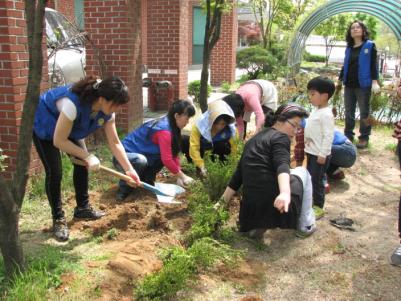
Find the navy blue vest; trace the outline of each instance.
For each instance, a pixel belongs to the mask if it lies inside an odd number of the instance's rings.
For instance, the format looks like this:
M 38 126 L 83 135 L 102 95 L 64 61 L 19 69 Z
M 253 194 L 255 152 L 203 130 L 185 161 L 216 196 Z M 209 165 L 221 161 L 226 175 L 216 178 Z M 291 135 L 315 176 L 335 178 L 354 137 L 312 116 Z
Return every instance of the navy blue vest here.
M 33 130 L 38 137 L 45 140 L 53 140 L 54 133 L 57 121 L 60 113 L 57 108 L 56 103 L 60 98 L 67 97 L 72 101 L 76 107 L 77 112 L 76 119 L 74 120 L 71 132 L 68 138 L 75 140 L 83 139 L 100 127 L 111 118 L 111 115 L 105 115 L 103 112 L 99 111 L 95 117 L 91 118 L 91 104 L 82 104 L 79 99 L 78 95 L 70 91 L 70 85 L 67 86 L 59 87 L 46 92 L 40 96 L 39 103 L 35 115 Z
M 203 149 L 209 149 L 213 148 L 213 143 L 223 141 L 229 141 L 231 137 L 233 137 L 235 134 L 236 133 L 232 131 L 234 130 L 228 125 L 222 130 L 212 138 L 212 143 L 211 143 L 201 135 L 200 143 Z
M 371 70 L 371 61 L 372 49 L 374 44 L 371 40 L 366 40 L 363 44 L 361 48 L 358 60 L 358 76 L 359 84 L 361 88 L 367 88 L 371 87 L 372 83 Z M 345 84 L 347 77 L 349 64 L 351 53 L 351 47 L 347 47 L 345 53 L 344 63 L 343 76 L 343 81 Z
M 152 137 L 156 132 L 164 130 L 172 131 L 167 116 L 166 116 L 159 119 L 146 122 L 144 124 L 127 135 L 122 141 L 124 148 L 127 153 L 139 153 L 145 155 L 153 155 L 160 156 L 160 150 L 159 146 L 152 141 Z

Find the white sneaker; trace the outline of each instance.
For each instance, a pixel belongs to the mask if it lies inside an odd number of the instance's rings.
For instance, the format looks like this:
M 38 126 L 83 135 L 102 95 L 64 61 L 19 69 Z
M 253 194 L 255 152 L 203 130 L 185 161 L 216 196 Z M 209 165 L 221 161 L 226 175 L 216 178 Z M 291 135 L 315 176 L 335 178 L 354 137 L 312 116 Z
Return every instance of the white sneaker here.
M 391 264 L 397 266 L 401 266 L 401 243 L 400 246 L 396 249 L 395 250 L 391 256 L 390 260 Z

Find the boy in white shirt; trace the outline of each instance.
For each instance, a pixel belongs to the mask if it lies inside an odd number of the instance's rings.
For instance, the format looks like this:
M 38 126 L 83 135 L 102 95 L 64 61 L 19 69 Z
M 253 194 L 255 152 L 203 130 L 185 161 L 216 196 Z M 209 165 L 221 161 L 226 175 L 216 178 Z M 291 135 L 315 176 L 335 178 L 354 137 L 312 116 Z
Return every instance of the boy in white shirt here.
M 335 90 L 334 82 L 327 78 L 319 76 L 309 81 L 307 86 L 309 101 L 316 109 L 309 117 L 305 130 L 305 152 L 307 155 L 307 168 L 312 178 L 313 194 L 313 201 L 316 219 L 321 218 L 324 214 L 325 191 L 323 181 L 324 174 L 329 164 L 331 149 L 334 133 L 334 127 L 335 123 L 331 108 L 328 103 Z

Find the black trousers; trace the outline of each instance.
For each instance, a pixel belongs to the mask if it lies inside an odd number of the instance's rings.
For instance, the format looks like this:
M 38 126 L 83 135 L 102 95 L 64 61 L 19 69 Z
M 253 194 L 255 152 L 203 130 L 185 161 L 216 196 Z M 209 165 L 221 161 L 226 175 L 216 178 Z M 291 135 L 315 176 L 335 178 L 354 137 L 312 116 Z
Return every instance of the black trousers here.
M 324 165 L 317 163 L 317 156 L 309 154 L 307 154 L 307 169 L 310 174 L 312 179 L 313 193 L 313 204 L 323 209 L 325 200 L 325 189 L 323 179 L 326 170 L 329 165 L 330 160 L 330 156 L 327 157 Z
M 64 217 L 64 212 L 62 209 L 61 192 L 62 170 L 62 164 L 60 150 L 53 145 L 53 141 L 45 140 L 40 139 L 34 132 L 33 135 L 33 141 L 40 158 L 44 167 L 46 176 L 45 179 L 45 188 L 47 197 L 51 207 L 53 220 Z M 74 164 L 73 181 L 75 191 L 77 206 L 81 208 L 87 207 L 89 203 L 88 188 L 88 169 L 84 166 Z M 77 145 L 79 144 L 75 141 L 71 141 Z
M 201 144 L 200 153 L 200 154 L 203 159 L 205 151 L 209 151 L 211 150 L 212 155 L 216 155 L 218 156 L 220 161 L 225 161 L 227 155 L 228 156 L 231 152 L 231 146 L 229 141 L 219 141 L 205 146 Z M 188 161 L 188 162 L 192 163 L 192 158 L 191 158 L 189 153 L 190 143 L 190 137 L 186 135 L 182 135 L 181 144 L 181 149 L 182 151 L 185 155 Z

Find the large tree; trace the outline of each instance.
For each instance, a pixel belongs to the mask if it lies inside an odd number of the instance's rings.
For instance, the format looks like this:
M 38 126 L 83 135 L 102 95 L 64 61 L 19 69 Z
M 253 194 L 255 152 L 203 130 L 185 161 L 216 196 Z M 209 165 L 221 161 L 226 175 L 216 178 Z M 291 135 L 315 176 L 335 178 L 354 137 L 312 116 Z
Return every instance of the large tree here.
M 202 69 L 201 74 L 200 97 L 200 106 L 203 113 L 207 110 L 207 97 L 208 93 L 209 67 L 212 50 L 216 44 L 220 37 L 221 25 L 222 17 L 223 13 L 230 9 L 231 0 L 204 0 L 202 4 L 206 12 L 205 36 L 204 40 L 203 57 Z
M 21 208 L 25 193 L 28 177 L 32 139 L 32 132 L 34 115 L 38 102 L 40 91 L 40 84 L 42 76 L 42 67 L 43 61 L 42 42 L 43 22 L 46 0 L 25 0 L 26 29 L 28 38 L 29 60 L 29 65 L 28 82 L 19 133 L 19 139 L 17 151 L 17 160 L 16 169 L 11 182 L 7 181 L 4 177 L 0 175 L 0 249 L 3 256 L 5 266 L 6 276 L 10 278 L 18 271 L 24 270 L 24 260 L 23 251 L 19 235 L 19 230 L 18 226 Z

